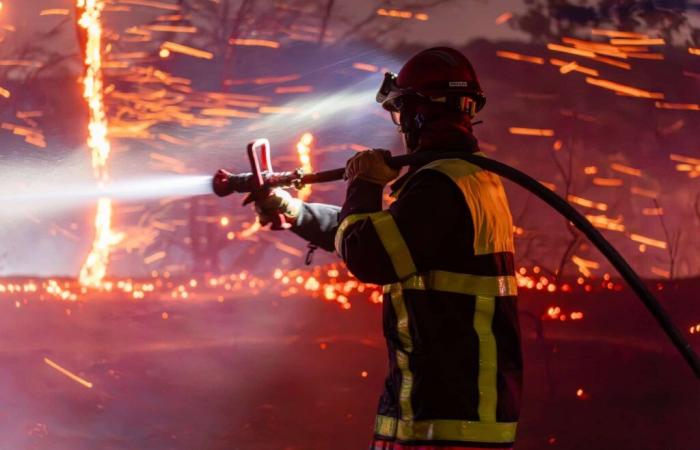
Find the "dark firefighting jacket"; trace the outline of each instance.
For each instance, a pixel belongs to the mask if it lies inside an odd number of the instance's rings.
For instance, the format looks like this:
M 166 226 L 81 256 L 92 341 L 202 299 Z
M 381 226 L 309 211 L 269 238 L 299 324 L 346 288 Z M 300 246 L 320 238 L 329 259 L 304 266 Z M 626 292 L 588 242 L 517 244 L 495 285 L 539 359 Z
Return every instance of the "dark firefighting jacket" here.
M 396 448 L 437 445 L 454 447 L 510 448 L 515 438 L 521 396 L 522 362 L 516 301 L 517 287 L 514 275 L 512 220 L 504 190 L 499 177 L 461 160 L 451 159 L 434 161 L 400 178 L 392 187 L 396 199 L 387 210 L 382 210 L 383 187 L 358 179 L 349 184 L 344 207 L 305 203 L 293 232 L 327 250 L 335 249 L 360 281 L 384 285 L 383 325 L 389 356 L 389 371 L 379 404 L 375 427 L 375 448 Z M 394 447 L 384 447 L 388 443 L 399 444 Z

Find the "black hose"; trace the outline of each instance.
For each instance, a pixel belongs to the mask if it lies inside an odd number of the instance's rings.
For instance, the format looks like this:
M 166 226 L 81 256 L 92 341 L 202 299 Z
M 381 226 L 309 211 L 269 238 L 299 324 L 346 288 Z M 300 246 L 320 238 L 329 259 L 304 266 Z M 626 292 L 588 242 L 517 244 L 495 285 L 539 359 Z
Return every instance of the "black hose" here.
M 698 379 L 700 379 L 700 359 L 675 325 L 662 306 L 627 262 L 620 254 L 586 218 L 561 197 L 525 173 L 502 163 L 482 156 L 460 152 L 439 153 L 425 152 L 392 157 L 386 162 L 392 167 L 412 166 L 418 167 L 438 159 L 461 159 L 494 173 L 515 183 L 534 194 L 574 224 L 596 247 L 606 257 L 641 300 L 683 357 Z M 307 175 L 302 178 L 303 183 L 327 182 L 343 179 L 344 169 L 336 169 Z

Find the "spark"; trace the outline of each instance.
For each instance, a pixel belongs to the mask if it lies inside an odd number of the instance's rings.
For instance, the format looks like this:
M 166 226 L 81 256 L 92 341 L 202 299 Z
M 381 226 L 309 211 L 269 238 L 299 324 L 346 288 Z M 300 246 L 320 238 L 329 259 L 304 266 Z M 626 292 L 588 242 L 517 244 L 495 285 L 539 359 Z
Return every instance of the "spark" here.
M 667 243 L 663 241 L 658 240 L 643 236 L 638 234 L 633 233 L 629 236 L 632 241 L 637 242 L 641 244 L 650 246 L 655 247 L 661 249 L 667 249 Z
M 304 93 L 308 93 L 313 91 L 313 86 L 307 85 L 301 85 L 297 86 L 280 86 L 275 89 L 275 94 L 283 94 Z
M 179 33 L 184 33 L 193 34 L 198 32 L 197 28 L 192 26 L 170 25 L 150 25 L 143 28 L 149 31 Z
M 648 198 L 655 199 L 659 197 L 659 193 L 651 190 L 648 190 L 633 186 L 630 191 L 633 194 Z
M 495 19 L 495 24 L 497 25 L 501 25 L 513 18 L 513 14 L 510 12 L 504 12 Z
M 663 215 L 663 208 L 659 207 L 657 208 L 643 208 L 642 213 L 643 215 L 648 216 L 659 216 Z
M 625 227 L 622 223 L 622 217 L 615 219 L 611 219 L 610 217 L 602 215 L 592 215 L 586 214 L 586 219 L 593 224 L 594 227 L 612 231 L 617 231 L 621 232 L 625 231 Z
M 689 53 L 695 55 L 700 56 L 700 48 L 697 48 L 689 47 L 688 50 Z
M 666 270 L 653 266 L 652 266 L 650 270 L 653 274 L 657 275 L 663 278 L 670 278 L 670 272 Z
M 582 57 L 590 58 L 590 59 L 616 67 L 628 70 L 632 67 L 629 64 L 611 59 L 606 57 L 600 56 L 589 48 L 585 49 L 581 48 L 574 48 L 552 43 L 547 44 L 547 48 L 552 51 L 571 54 Z M 608 54 L 609 52 L 605 51 L 600 53 Z
M 523 128 L 519 127 L 509 127 L 509 131 L 511 134 L 518 135 L 536 136 L 549 137 L 554 136 L 554 130 L 550 129 Z
M 614 38 L 609 41 L 613 45 L 621 45 L 644 46 L 648 45 L 653 46 L 666 45 L 664 39 L 660 38 L 634 38 L 630 39 L 624 38 Z
M 254 119 L 260 117 L 259 113 L 255 113 L 228 108 L 206 108 L 201 111 L 201 114 L 206 116 L 223 117 L 233 118 L 250 119 Z
M 229 40 L 229 44 L 233 45 L 244 46 L 250 46 L 265 47 L 269 48 L 276 49 L 280 48 L 280 44 L 276 41 L 259 39 L 253 39 L 233 38 Z
M 157 135 L 159 139 L 165 142 L 176 145 L 180 145 L 183 146 L 188 144 L 188 142 L 184 140 L 175 137 L 164 133 L 160 133 Z
M 605 187 L 618 187 L 623 185 L 623 180 L 616 178 L 609 178 L 595 177 L 592 181 L 594 185 Z
M 300 258 L 304 256 L 304 252 L 296 248 L 278 241 L 274 242 L 274 246 L 279 250 L 294 256 Z
M 313 172 L 313 168 L 311 164 L 311 160 L 310 153 L 311 149 L 310 147 L 313 142 L 313 135 L 307 132 L 303 134 L 299 141 L 296 145 L 296 149 L 298 154 L 302 169 L 305 173 L 309 173 Z M 298 198 L 303 201 L 309 198 L 311 191 L 311 185 L 307 185 L 298 190 Z
M 700 165 L 700 159 L 698 158 L 690 157 L 678 154 L 670 154 L 670 160 L 677 162 L 689 164 L 694 165 Z
M 700 104 L 694 103 L 673 103 L 661 102 L 657 101 L 654 106 L 658 109 L 681 110 L 700 111 Z
M 172 11 L 180 11 L 180 6 L 175 4 L 168 3 L 148 0 L 120 0 L 120 3 L 124 4 L 128 4 L 147 7 Z
M 144 264 L 149 265 L 157 261 L 162 259 L 166 256 L 166 252 L 164 251 L 158 251 L 148 256 L 143 259 Z
M 60 9 L 57 8 L 53 9 L 46 9 L 41 11 L 39 15 L 41 16 L 58 15 L 69 15 L 70 13 L 71 12 L 67 9 Z
M 530 56 L 508 51 L 497 51 L 496 54 L 497 56 L 508 59 L 527 62 L 540 65 L 544 64 L 544 59 L 540 57 Z
M 410 11 L 391 9 L 379 8 L 376 12 L 377 15 L 395 18 L 406 19 L 413 19 L 421 21 L 427 21 L 429 18 L 428 14 L 422 13 L 415 13 L 415 14 Z
M 240 79 L 236 80 L 230 79 L 225 81 L 224 83 L 226 86 L 230 86 L 248 84 L 264 85 L 269 84 L 279 84 L 299 79 L 301 76 L 297 74 L 292 74 L 290 75 L 281 76 L 275 77 L 263 77 L 251 79 Z
M 375 65 L 365 63 L 357 62 L 358 63 L 354 63 L 352 67 L 359 70 L 370 72 L 378 72 L 379 68 Z
M 600 264 L 598 262 L 584 259 L 575 255 L 573 255 L 571 259 L 573 263 L 577 266 L 579 271 L 583 276 L 588 277 L 592 276 L 591 269 L 595 270 L 600 268 Z
M 48 365 L 64 375 L 77 382 L 90 389 L 93 387 L 93 384 L 67 370 L 51 360 L 45 357 L 44 362 Z
M 560 67 L 559 69 L 561 74 L 566 74 L 577 68 L 578 65 L 576 61 L 572 61 Z
M 611 90 L 623 94 L 641 98 L 660 99 L 664 99 L 664 94 L 651 92 L 603 79 L 586 77 L 586 83 Z
M 553 58 L 549 60 L 552 65 L 559 66 L 561 74 L 565 74 L 573 71 L 596 77 L 599 76 L 599 72 L 594 69 L 579 65 L 577 62 L 573 61 L 569 62 Z
M 596 202 L 580 197 L 570 194 L 567 198 L 568 201 L 575 204 L 589 208 L 596 209 L 604 212 L 608 210 L 608 205 L 604 203 Z
M 552 51 L 567 53 L 579 56 L 594 58 L 598 55 L 595 53 L 589 50 L 578 49 L 557 44 L 550 43 L 547 44 L 547 48 Z
M 581 40 L 569 37 L 563 37 L 562 42 L 572 45 L 576 48 L 583 50 L 587 50 L 596 53 L 615 57 L 623 59 L 627 59 L 627 55 L 618 47 L 608 44 L 601 43 Z
M 596 29 L 592 29 L 590 34 L 597 36 L 604 36 L 612 38 L 623 38 L 644 39 L 648 37 L 647 35 L 632 32 L 620 31 L 616 30 Z
M 611 169 L 618 172 L 632 176 L 641 177 L 642 175 L 641 170 L 618 163 L 612 163 L 610 166 Z
M 552 191 L 556 191 L 556 185 L 553 183 L 548 182 L 540 180 L 538 180 L 539 183 L 543 185 L 547 188 Z
M 202 59 L 213 59 L 214 56 L 213 53 L 198 49 L 188 46 L 168 41 L 165 41 L 161 46 L 161 50 L 166 50 L 170 52 L 178 53 Z
M 35 67 L 37 68 L 42 67 L 42 63 L 38 61 L 26 60 L 0 60 L 0 66 L 10 66 L 31 67 Z
M 644 53 L 641 52 L 637 53 L 626 53 L 629 58 L 643 59 L 650 60 L 665 60 L 664 55 L 657 53 Z

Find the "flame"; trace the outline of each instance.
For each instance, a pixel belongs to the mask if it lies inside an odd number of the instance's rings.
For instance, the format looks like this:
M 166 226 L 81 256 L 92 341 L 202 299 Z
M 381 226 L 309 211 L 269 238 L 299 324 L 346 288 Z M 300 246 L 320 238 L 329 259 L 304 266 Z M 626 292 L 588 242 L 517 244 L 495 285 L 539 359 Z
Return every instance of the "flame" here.
M 102 0 L 77 0 L 77 6 L 83 11 L 77 23 L 87 31 L 87 39 L 85 55 L 86 74 L 83 80 L 84 88 L 84 97 L 88 104 L 90 115 L 87 144 L 91 150 L 93 171 L 100 185 L 108 180 L 107 163 L 110 152 L 110 144 L 107 138 L 107 123 L 104 105 L 103 90 L 101 42 L 102 35 L 101 14 L 105 4 Z M 113 233 L 111 229 L 111 219 L 112 207 L 111 200 L 103 198 L 98 201 L 97 211 L 95 221 L 96 233 L 92 248 L 81 269 L 79 280 L 82 285 L 98 287 L 105 275 L 111 247 L 121 240 L 121 235 Z
M 303 134 L 296 146 L 302 170 L 306 173 L 311 173 L 313 170 L 311 163 L 310 152 L 310 147 L 313 141 L 313 135 L 307 132 Z M 311 193 L 311 185 L 306 185 L 298 191 L 298 198 L 303 201 L 309 197 Z
M 102 198 L 98 202 L 95 224 L 96 233 L 92 248 L 81 269 L 79 279 L 81 284 L 87 286 L 100 287 L 102 281 L 105 276 L 111 248 L 122 240 L 124 234 L 112 232 L 111 227 L 112 204 L 110 199 Z

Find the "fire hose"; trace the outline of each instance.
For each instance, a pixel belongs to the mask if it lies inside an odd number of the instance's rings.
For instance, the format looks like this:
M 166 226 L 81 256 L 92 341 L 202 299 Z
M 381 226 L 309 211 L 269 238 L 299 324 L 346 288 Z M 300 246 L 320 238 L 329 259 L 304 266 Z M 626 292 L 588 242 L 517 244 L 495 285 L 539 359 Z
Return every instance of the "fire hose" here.
M 603 236 L 594 225 L 564 199 L 528 175 L 503 163 L 485 157 L 464 152 L 427 152 L 395 156 L 387 159 L 387 165 L 396 169 L 406 166 L 419 167 L 438 159 L 461 159 L 509 180 L 531 192 L 576 226 L 596 247 L 614 267 L 636 294 L 683 357 L 697 378 L 700 379 L 700 359 L 664 309 L 639 276 L 622 256 Z M 248 202 L 253 200 L 255 195 L 276 187 L 300 187 L 304 185 L 344 180 L 345 168 L 341 168 L 313 173 L 303 173 L 301 169 L 284 172 L 273 172 L 271 166 L 269 142 L 263 138 L 248 144 L 248 155 L 253 172 L 249 173 L 232 174 L 224 170 L 219 170 L 213 180 L 213 191 L 221 197 L 236 193 L 250 193 Z M 258 150 L 262 150 L 262 158 L 257 157 Z

